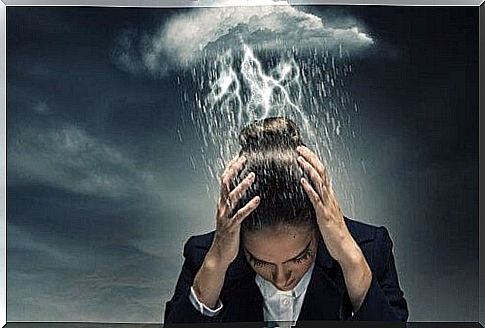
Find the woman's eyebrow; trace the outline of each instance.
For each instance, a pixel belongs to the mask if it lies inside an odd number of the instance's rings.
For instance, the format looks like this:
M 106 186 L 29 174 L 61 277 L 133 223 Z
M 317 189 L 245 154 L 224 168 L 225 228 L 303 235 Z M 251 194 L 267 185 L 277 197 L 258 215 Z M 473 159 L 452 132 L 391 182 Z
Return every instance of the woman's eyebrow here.
M 311 244 L 312 240 L 310 240 L 306 247 L 297 255 L 294 257 L 288 260 L 283 262 L 283 264 L 294 260 L 298 258 L 303 255 L 307 251 Z M 273 264 L 275 263 L 265 261 L 257 258 L 250 252 L 246 249 L 245 249 L 248 254 L 255 260 L 261 262 L 267 263 L 269 264 Z

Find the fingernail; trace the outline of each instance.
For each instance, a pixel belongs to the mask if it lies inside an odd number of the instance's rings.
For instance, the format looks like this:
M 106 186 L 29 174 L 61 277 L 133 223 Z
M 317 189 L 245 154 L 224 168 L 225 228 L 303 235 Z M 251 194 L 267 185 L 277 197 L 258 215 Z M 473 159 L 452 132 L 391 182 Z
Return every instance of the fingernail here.
M 248 176 L 250 180 L 254 180 L 255 176 L 255 174 L 256 173 L 252 172 L 251 173 L 250 172 Z
M 240 162 L 241 160 L 242 162 L 246 160 L 246 157 L 245 156 L 241 156 L 240 158 Z
M 305 178 L 301 178 L 301 182 L 304 183 L 306 183 L 306 179 Z

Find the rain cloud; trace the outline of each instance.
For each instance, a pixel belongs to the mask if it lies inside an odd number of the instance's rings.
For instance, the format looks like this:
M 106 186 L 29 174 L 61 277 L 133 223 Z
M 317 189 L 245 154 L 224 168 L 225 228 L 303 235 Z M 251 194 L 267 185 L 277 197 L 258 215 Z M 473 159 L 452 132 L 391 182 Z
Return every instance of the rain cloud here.
M 265 6 L 261 7 L 247 6 L 240 7 L 204 8 L 196 9 L 173 16 L 152 34 L 128 28 L 121 32 L 112 53 L 113 59 L 119 68 L 132 73 L 146 73 L 162 76 L 174 68 L 185 69 L 203 60 L 212 58 L 229 49 L 235 52 L 242 51 L 245 44 L 260 51 L 280 51 L 284 50 L 305 51 L 314 49 L 354 53 L 361 52 L 374 44 L 375 40 L 362 29 L 356 21 L 347 17 L 345 25 L 332 23 L 337 20 L 330 20 L 302 11 L 290 6 Z

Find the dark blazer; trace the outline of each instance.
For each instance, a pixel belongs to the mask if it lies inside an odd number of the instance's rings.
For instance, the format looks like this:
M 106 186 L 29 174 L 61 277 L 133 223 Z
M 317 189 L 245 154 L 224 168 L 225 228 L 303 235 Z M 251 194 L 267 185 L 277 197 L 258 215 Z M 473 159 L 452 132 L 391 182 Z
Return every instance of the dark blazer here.
M 392 249 L 392 242 L 386 228 L 373 226 L 345 218 L 349 231 L 362 250 L 373 273 L 371 285 L 358 312 L 352 315 L 352 307 L 347 293 L 342 271 L 339 265 L 329 254 L 321 237 L 320 238 L 313 273 L 302 306 L 298 321 L 313 320 L 343 320 L 406 321 L 408 317 L 407 304 L 399 285 Z M 216 317 L 203 316 L 191 303 L 189 297 L 191 284 L 211 245 L 214 235 L 214 231 L 206 234 L 192 237 L 186 242 L 183 253 L 185 258 L 172 299 L 166 303 L 164 323 L 214 322 L 241 321 L 239 322 L 263 321 L 263 298 L 255 281 L 255 272 L 247 262 L 241 249 L 236 259 L 228 268 L 220 297 L 224 307 Z

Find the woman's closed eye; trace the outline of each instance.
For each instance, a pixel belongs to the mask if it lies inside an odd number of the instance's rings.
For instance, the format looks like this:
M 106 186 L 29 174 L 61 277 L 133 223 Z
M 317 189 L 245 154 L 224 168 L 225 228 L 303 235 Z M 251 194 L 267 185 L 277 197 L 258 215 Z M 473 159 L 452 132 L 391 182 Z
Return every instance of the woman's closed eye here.
M 298 258 L 293 260 L 294 261 L 297 263 L 301 263 L 309 258 L 311 254 L 311 250 L 308 250 L 307 252 Z
M 301 263 L 310 258 L 312 254 L 312 249 L 309 248 L 303 255 L 293 260 L 296 263 Z
M 253 259 L 253 262 L 254 266 L 258 267 L 262 267 L 270 265 L 269 263 Z
M 299 257 L 292 260 L 291 261 L 299 264 L 307 260 L 311 257 L 312 253 L 312 249 L 310 247 L 304 254 Z M 259 260 L 255 258 L 250 254 L 249 253 L 250 260 L 256 268 L 257 267 L 263 267 L 271 265 L 271 263 L 266 262 Z
M 254 266 L 259 267 L 263 267 L 269 265 L 270 265 L 270 263 L 259 260 L 255 258 L 251 255 L 249 253 L 250 260 L 253 264 Z

